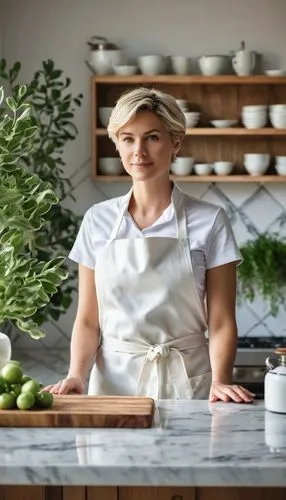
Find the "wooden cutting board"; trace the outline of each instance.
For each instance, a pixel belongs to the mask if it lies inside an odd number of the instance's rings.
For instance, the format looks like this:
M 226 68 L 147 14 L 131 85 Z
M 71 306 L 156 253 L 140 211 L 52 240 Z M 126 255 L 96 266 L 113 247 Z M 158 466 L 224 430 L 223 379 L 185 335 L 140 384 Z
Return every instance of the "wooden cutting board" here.
M 0 427 L 77 427 L 98 428 L 102 427 L 109 428 L 147 428 L 152 425 L 154 406 L 154 402 L 151 398 L 137 397 L 105 396 L 69 395 L 55 395 L 52 409 L 31 410 L 23 411 L 18 409 L 6 410 L 0 410 Z

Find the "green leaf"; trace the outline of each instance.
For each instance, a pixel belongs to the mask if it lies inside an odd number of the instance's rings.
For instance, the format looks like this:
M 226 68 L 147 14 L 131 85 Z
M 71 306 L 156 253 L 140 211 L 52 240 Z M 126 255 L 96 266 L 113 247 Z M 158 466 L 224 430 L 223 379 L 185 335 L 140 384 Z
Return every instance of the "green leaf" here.
M 17 107 L 16 104 L 15 100 L 10 96 L 6 98 L 6 103 L 9 108 L 13 111 L 16 112 Z

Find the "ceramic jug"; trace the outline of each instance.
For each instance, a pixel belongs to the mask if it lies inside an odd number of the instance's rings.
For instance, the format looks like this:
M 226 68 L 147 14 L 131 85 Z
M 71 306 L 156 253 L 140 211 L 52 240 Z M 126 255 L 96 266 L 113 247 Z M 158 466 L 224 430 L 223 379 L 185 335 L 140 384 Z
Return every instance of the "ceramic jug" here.
M 286 413 L 286 348 L 280 348 L 275 351 L 273 356 L 268 357 L 266 360 L 266 366 L 268 371 L 265 376 L 265 386 L 264 391 L 265 407 L 268 411 L 280 413 Z
M 0 332 L 0 371 L 5 364 L 7 362 L 11 359 L 11 343 L 9 337 L 5 334 Z
M 242 76 L 246 76 L 251 75 L 255 67 L 256 59 L 256 53 L 253 51 L 245 49 L 245 43 L 241 41 L 241 46 L 240 50 L 236 51 L 232 59 L 232 65 L 234 70 L 238 75 Z
M 90 59 L 89 63 L 95 72 L 102 75 L 114 73 L 114 66 L 121 65 L 125 63 L 125 53 L 114 44 L 108 41 L 105 37 L 97 36 L 92 36 L 90 41 L 86 43 L 91 47 Z

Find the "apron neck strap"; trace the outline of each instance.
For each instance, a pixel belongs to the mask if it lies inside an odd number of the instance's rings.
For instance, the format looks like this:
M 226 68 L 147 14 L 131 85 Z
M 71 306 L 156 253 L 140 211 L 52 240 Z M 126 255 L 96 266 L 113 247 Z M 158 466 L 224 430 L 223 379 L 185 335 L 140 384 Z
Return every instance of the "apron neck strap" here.
M 180 239 L 187 239 L 187 224 L 186 217 L 184 200 L 184 196 L 182 192 L 177 185 L 173 182 L 173 187 L 171 199 L 172 201 L 175 214 L 177 230 L 177 237 Z M 120 208 L 120 210 L 112 231 L 110 239 L 113 240 L 119 238 L 122 225 L 123 218 L 128 208 L 129 204 L 133 191 L 133 186 L 124 198 Z

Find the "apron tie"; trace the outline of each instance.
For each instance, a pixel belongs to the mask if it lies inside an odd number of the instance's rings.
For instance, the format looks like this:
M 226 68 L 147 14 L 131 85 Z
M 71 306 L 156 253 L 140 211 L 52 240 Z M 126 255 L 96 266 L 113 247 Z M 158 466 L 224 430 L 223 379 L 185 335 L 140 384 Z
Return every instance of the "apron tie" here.
M 155 361 L 157 361 L 160 357 L 165 358 L 167 358 L 168 357 L 170 353 L 170 349 L 168 345 L 166 344 L 156 344 L 158 345 L 151 346 L 148 350 L 147 355 L 147 359 L 152 362 Z
M 193 390 L 185 367 L 185 363 L 181 351 L 194 349 L 200 346 L 207 345 L 206 340 L 203 334 L 192 334 L 166 343 L 151 345 L 147 343 L 137 343 L 115 339 L 108 336 L 104 339 L 101 347 L 109 349 L 113 351 L 118 352 L 136 355 L 141 354 L 145 356 L 140 374 L 138 380 L 135 396 L 146 396 L 155 399 L 159 399 L 162 385 L 163 375 L 163 368 L 165 367 L 169 380 L 172 385 L 178 399 L 192 399 L 193 395 Z

